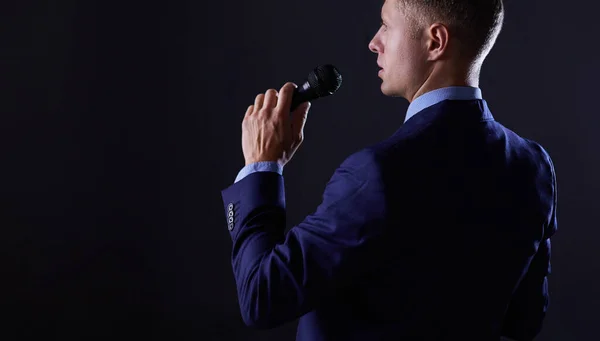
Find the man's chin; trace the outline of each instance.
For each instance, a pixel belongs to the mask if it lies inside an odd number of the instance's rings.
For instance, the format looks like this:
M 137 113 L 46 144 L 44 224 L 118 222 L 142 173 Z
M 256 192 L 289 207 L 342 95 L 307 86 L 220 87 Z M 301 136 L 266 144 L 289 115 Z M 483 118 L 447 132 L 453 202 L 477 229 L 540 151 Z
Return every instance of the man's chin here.
M 393 87 L 387 86 L 388 85 L 384 82 L 382 82 L 381 88 L 381 92 L 385 95 L 391 97 L 403 97 L 401 93 L 398 89 L 394 89 Z

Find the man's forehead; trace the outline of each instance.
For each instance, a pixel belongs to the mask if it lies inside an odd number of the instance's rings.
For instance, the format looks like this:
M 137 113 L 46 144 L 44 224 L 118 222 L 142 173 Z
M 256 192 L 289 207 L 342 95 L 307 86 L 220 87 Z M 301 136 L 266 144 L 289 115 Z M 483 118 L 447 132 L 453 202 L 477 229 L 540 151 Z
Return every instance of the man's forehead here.
M 383 5 L 381 9 L 381 14 L 382 18 L 388 18 L 394 13 L 390 13 L 395 9 L 395 4 L 397 0 L 385 0 Z
M 384 0 L 381 10 L 381 15 L 384 16 L 389 16 L 390 12 L 390 11 L 394 10 L 396 6 L 397 0 Z
M 384 0 L 384 1 L 381 7 L 381 15 L 382 17 L 386 16 L 386 4 L 387 0 Z

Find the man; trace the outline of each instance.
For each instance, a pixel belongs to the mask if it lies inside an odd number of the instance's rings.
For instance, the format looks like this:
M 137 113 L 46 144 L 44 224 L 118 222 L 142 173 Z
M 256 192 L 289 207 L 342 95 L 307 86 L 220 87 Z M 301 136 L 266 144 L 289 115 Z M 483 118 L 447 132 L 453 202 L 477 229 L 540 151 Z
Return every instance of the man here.
M 539 332 L 549 303 L 547 277 L 550 272 L 550 238 L 557 229 L 556 210 L 557 192 L 553 165 L 548 154 L 538 143 L 522 138 L 495 121 L 478 87 L 479 72 L 501 29 L 503 14 L 502 0 L 386 0 L 382 8 L 382 25 L 368 46 L 378 57 L 383 94 L 406 98 L 410 103 L 404 124 L 393 135 L 348 157 L 333 174 L 325 189 L 320 206 L 284 236 L 286 217 L 282 169 L 303 141 L 303 130 L 310 104 L 306 102 L 288 117 L 294 84 L 288 83 L 278 92 L 272 89 L 258 95 L 243 119 L 242 142 L 246 164 L 233 185 L 221 192 L 233 245 L 232 262 L 242 316 L 247 325 L 259 328 L 272 328 L 300 317 L 296 340 L 499 340 L 502 336 L 517 340 L 532 340 Z

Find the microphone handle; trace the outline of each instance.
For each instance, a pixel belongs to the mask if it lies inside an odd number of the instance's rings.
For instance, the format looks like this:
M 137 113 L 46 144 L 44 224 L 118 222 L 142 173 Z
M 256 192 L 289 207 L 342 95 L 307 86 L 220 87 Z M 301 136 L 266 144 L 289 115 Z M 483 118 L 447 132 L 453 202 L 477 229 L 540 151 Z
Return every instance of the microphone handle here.
M 311 87 L 308 81 L 305 81 L 302 85 L 295 89 L 292 100 L 290 111 L 290 113 L 294 111 L 299 105 L 305 102 L 310 101 L 318 97 L 315 92 Z

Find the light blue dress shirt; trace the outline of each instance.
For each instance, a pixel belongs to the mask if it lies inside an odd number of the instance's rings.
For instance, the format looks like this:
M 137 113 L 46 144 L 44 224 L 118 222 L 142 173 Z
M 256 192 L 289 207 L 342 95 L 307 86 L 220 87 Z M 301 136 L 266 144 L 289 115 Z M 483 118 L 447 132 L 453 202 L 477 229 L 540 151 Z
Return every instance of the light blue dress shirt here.
M 282 175 L 283 171 L 283 167 L 277 162 L 257 162 L 248 165 L 243 168 L 238 174 L 235 180 L 236 183 L 241 180 L 245 177 L 255 172 L 265 171 L 268 172 L 276 172 Z
M 469 100 L 482 99 L 482 94 L 481 89 L 473 87 L 457 86 L 452 87 L 447 87 L 433 90 L 422 95 L 413 100 L 410 104 L 407 111 L 404 122 L 405 122 L 419 112 L 444 100 Z M 236 183 L 245 177 L 255 172 L 265 171 L 268 172 L 276 172 L 282 175 L 283 171 L 283 167 L 276 162 L 258 162 L 246 166 L 239 172 L 235 180 Z
M 419 112 L 444 100 L 469 100 L 482 99 L 482 94 L 481 89 L 473 87 L 464 87 L 456 86 L 454 87 L 446 87 L 430 91 L 418 97 L 410 104 L 405 117 L 405 122 Z

